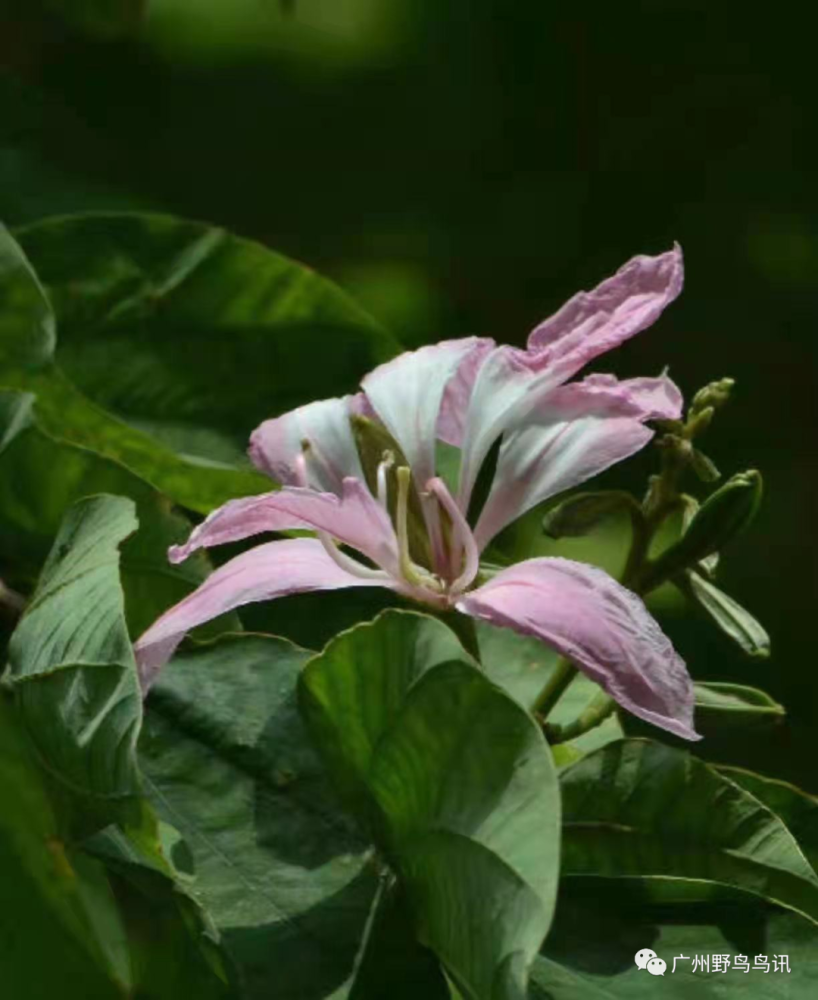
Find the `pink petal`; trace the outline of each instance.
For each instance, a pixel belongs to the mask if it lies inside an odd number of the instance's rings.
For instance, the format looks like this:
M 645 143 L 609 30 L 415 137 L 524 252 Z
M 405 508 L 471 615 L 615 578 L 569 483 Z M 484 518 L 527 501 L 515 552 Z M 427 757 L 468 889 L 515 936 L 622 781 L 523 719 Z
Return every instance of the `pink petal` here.
M 634 379 L 621 382 L 609 375 L 593 375 L 582 381 L 555 388 L 518 428 L 505 431 L 493 484 L 475 529 L 478 546 L 481 550 L 500 530 L 537 504 L 565 490 L 578 485 L 639 450 L 652 438 L 653 432 L 642 425 L 646 419 L 676 418 L 681 414 L 682 396 L 675 384 L 667 377 Z
M 479 371 L 484 361 L 496 345 L 490 338 L 481 338 L 473 350 L 464 357 L 454 375 L 447 384 L 443 397 L 437 425 L 437 437 L 450 445 L 460 447 L 463 440 L 469 401 Z
M 332 560 L 318 540 L 303 538 L 266 543 L 233 559 L 215 571 L 191 594 L 165 613 L 143 634 L 134 647 L 143 691 L 147 690 L 161 668 L 172 656 L 179 643 L 188 631 L 231 610 L 246 604 L 303 592 L 363 586 L 389 586 L 382 582 L 364 579 L 344 571 Z
M 656 257 L 636 256 L 593 291 L 578 293 L 553 316 L 538 326 L 529 337 L 526 352 L 504 346 L 491 353 L 480 367 L 470 399 L 466 423 L 458 500 L 462 510 L 466 508 L 481 465 L 495 440 L 511 425 L 524 420 L 552 390 L 565 382 L 596 356 L 615 347 L 653 323 L 665 308 L 681 292 L 683 277 L 681 249 L 676 245 L 673 250 Z
M 360 481 L 348 476 L 343 482 L 341 497 L 304 488 L 286 487 L 276 492 L 233 500 L 210 514 L 204 522 L 195 528 L 184 545 L 172 547 L 169 552 L 170 562 L 181 562 L 197 549 L 232 542 L 265 532 L 305 529 L 325 532 L 335 539 L 358 550 L 388 572 L 398 575 L 398 549 L 395 531 L 387 514 Z
M 673 249 L 655 257 L 640 255 L 633 258 L 591 292 L 580 292 L 562 306 L 558 312 L 537 326 L 528 337 L 529 352 L 547 352 L 543 360 L 550 364 L 570 360 L 575 372 L 593 358 L 615 347 L 655 322 L 663 311 L 681 292 L 683 284 L 683 262 L 681 248 L 676 243 Z
M 615 701 L 635 715 L 678 736 L 692 740 L 700 738 L 693 728 L 694 687 L 684 663 L 640 599 L 598 568 L 564 559 L 531 559 L 504 570 L 480 588 L 463 596 L 456 606 L 461 612 L 537 637 L 560 652 L 606 690 Z
M 438 419 L 446 386 L 472 352 L 483 350 L 480 338 L 466 338 L 461 340 L 446 341 L 406 353 L 378 367 L 364 378 L 362 386 L 370 403 L 380 419 L 400 445 L 412 469 L 416 484 L 422 490 L 435 473 L 435 453 Z
M 531 358 L 526 352 L 512 347 L 502 346 L 495 349 L 486 357 L 477 374 L 470 398 L 462 441 L 462 453 L 458 494 L 458 503 L 462 510 L 466 511 L 481 466 L 493 444 L 514 417 L 515 410 L 536 383 L 543 394 L 565 380 L 559 371 L 539 373 L 532 368 Z
M 251 435 L 249 454 L 252 461 L 260 470 L 282 484 L 308 487 L 340 494 L 344 477 L 351 476 L 363 481 L 364 477 L 349 418 L 355 407 L 352 397 L 341 397 L 314 402 L 262 423 Z

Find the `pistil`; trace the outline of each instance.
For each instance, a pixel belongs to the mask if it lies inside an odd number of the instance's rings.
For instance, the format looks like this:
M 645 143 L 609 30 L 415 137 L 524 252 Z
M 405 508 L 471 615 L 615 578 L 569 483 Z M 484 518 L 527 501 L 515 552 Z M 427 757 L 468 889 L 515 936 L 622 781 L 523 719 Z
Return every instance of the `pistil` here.
M 394 464 L 395 460 L 394 453 L 390 450 L 385 450 L 383 454 L 382 460 L 379 464 L 377 470 L 377 498 L 379 503 L 384 510 L 388 510 L 388 487 L 387 474 Z
M 444 588 L 440 580 L 430 574 L 412 560 L 409 549 L 408 528 L 408 499 L 411 480 L 411 471 L 407 466 L 402 466 L 397 469 L 398 496 L 396 516 L 396 527 L 398 540 L 400 572 L 404 579 L 412 585 L 422 587 L 438 593 L 442 592 Z

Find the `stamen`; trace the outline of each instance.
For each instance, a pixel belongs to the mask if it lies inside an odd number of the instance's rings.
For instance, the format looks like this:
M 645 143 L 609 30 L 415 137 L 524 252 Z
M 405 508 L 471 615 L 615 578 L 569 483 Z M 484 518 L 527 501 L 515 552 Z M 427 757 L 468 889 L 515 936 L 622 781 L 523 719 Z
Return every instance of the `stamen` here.
M 408 529 L 408 498 L 410 485 L 411 471 L 407 466 L 402 466 L 397 469 L 398 497 L 396 516 L 396 523 L 399 551 L 399 561 L 400 571 L 405 580 L 411 584 L 428 588 L 437 592 L 442 592 L 443 588 L 442 582 L 415 564 L 411 557 L 409 550 Z
M 395 460 L 394 453 L 390 450 L 383 451 L 383 457 L 377 468 L 377 498 L 379 503 L 384 510 L 388 510 L 388 489 L 387 474 L 389 470 L 394 464 Z
M 455 552 L 464 554 L 464 564 L 461 574 L 451 583 L 450 592 L 458 593 L 464 590 L 474 579 L 479 569 L 479 553 L 473 533 L 460 508 L 451 495 L 442 479 L 435 477 L 427 483 L 427 490 L 434 495 L 451 519 L 453 531 L 452 541 Z
M 341 569 L 354 576 L 367 580 L 387 581 L 391 579 L 388 573 L 365 566 L 342 551 L 328 533 L 323 531 L 317 531 L 317 536 L 329 556 Z

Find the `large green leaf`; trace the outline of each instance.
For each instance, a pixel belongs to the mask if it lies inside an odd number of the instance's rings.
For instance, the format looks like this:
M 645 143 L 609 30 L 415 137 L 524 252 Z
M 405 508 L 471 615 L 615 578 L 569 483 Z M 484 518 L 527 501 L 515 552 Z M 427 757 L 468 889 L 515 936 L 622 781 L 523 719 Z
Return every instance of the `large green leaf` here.
M 250 431 L 263 419 L 309 401 L 350 391 L 370 368 L 399 350 L 396 342 L 339 289 L 310 270 L 254 242 L 231 236 L 219 228 L 157 215 L 118 214 L 51 219 L 17 233 L 53 301 L 59 323 L 59 361 L 71 379 L 94 400 L 133 421 L 212 428 L 233 436 L 243 448 Z
M 626 887 L 626 883 L 592 878 L 586 880 L 568 879 L 561 888 L 558 920 L 534 966 L 529 1000 L 655 1000 L 660 997 L 672 1000 L 738 1000 L 745 997 L 763 997 L 772 1000 L 794 1000 L 812 995 L 818 971 L 818 928 L 793 914 L 746 900 L 704 905 L 666 906 L 654 902 L 646 885 Z M 667 963 L 664 976 L 656 977 L 635 965 L 635 954 L 648 947 Z M 730 963 L 725 971 L 714 971 L 713 956 L 726 956 Z M 768 972 L 753 967 L 757 955 L 768 963 Z M 694 957 L 707 958 L 709 972 L 698 964 L 693 972 Z M 743 956 L 750 969 L 734 968 L 736 956 Z M 789 971 L 782 969 L 782 956 L 787 958 Z
M 741 768 L 724 766 L 719 768 L 720 772 L 750 793 L 775 813 L 788 827 L 815 871 L 818 872 L 818 797 L 809 794 L 789 783 L 757 774 Z
M 65 843 L 39 771 L 25 735 L 5 697 L 0 697 L 0 852 L 0 968 L 4 993 L 16 1000 L 40 1000 L 44 996 L 71 995 L 94 1000 L 117 1000 L 132 984 L 132 974 L 123 927 L 100 865 L 70 849 Z M 66 995 L 65 983 L 72 983 L 74 992 Z
M 270 481 L 254 470 L 177 452 L 160 440 L 114 416 L 91 401 L 72 385 L 61 370 L 52 365 L 34 373 L 10 371 L 0 373 L 0 377 L 5 383 L 34 396 L 33 417 L 38 428 L 53 440 L 87 450 L 123 466 L 169 497 L 192 510 L 204 513 L 236 496 L 259 493 L 270 488 Z
M 555 899 L 559 851 L 559 796 L 554 766 L 539 727 L 517 703 L 486 679 L 440 621 L 422 615 L 388 610 L 370 625 L 362 625 L 338 637 L 303 670 L 299 689 L 302 708 L 332 776 L 406 887 L 421 939 L 438 954 L 461 993 L 476 1000 L 524 996 L 528 967 L 550 924 Z
M 655 894 L 666 900 L 711 898 L 723 888 L 747 892 L 791 909 L 818 923 L 818 878 L 785 823 L 755 797 L 705 763 L 684 752 L 648 740 L 632 739 L 611 743 L 565 770 L 562 775 L 564 822 L 563 874 L 570 875 L 601 875 L 612 878 L 644 880 Z
M 96 859 L 65 838 L 63 795 L 58 812 L 52 803 L 49 786 L 35 760 L 29 742 L 10 703 L 4 697 L 0 701 L 0 792 L 4 804 L 0 816 L 0 966 L 5 990 L 17 1000 L 37 1000 L 54 994 L 78 1000 L 120 1000 L 125 996 L 137 996 L 145 1000 L 173 1000 L 188 993 L 209 1000 L 225 1000 L 230 995 L 216 942 L 204 940 L 202 915 L 176 881 L 158 871 L 146 872 L 120 860 L 114 867 L 110 856 Z
M 341 812 L 308 739 L 296 706 L 295 690 L 298 673 L 312 654 L 282 639 L 255 635 L 226 636 L 214 643 L 176 656 L 151 689 L 140 746 L 140 757 L 147 791 L 161 816 L 184 835 L 195 877 L 195 890 L 222 932 L 225 946 L 239 968 L 245 996 L 253 1000 L 307 1000 L 347 996 L 355 981 L 356 957 L 366 942 L 371 910 L 378 908 L 380 878 L 369 847 Z M 181 844 L 173 857 L 184 868 Z
M 167 546 L 184 540 L 192 529 L 189 520 L 172 509 L 170 502 L 122 465 L 83 449 L 55 441 L 35 427 L 25 430 L 0 456 L 0 544 L 15 586 L 26 591 L 32 588 L 68 509 L 84 496 L 105 493 L 127 496 L 135 502 L 140 529 L 122 545 L 120 575 L 125 598 L 125 610 L 131 637 L 136 637 L 163 612 L 196 587 L 211 572 L 208 558 L 199 552 L 178 566 L 168 563 Z M 240 627 L 236 614 L 206 626 L 203 635 Z
M 72 787 L 95 796 L 117 797 L 135 794 L 139 787 L 135 748 L 141 717 L 141 698 L 133 655 L 125 621 L 123 595 L 119 580 L 119 546 L 137 527 L 133 503 L 125 498 L 102 496 L 79 501 L 67 514 L 28 607 L 12 637 L 9 649 L 10 678 L 26 728 L 51 771 Z
M 123 914 L 133 965 L 138 969 L 140 996 L 175 1000 L 186 992 L 215 1000 L 233 996 L 231 977 L 218 943 L 218 934 L 206 913 L 192 895 L 191 880 L 172 865 L 166 856 L 167 845 L 159 839 L 163 834 L 171 848 L 182 849 L 177 831 L 158 823 L 150 805 L 144 800 L 140 805 L 141 825 L 124 828 L 109 826 L 81 844 L 86 851 L 103 862 Z
M 54 439 L 85 448 L 125 466 L 178 503 L 204 514 L 232 497 L 265 491 L 270 481 L 250 467 L 244 454 L 249 433 L 263 419 L 313 399 L 351 391 L 366 371 L 398 350 L 396 342 L 337 288 L 308 269 L 262 247 L 205 225 L 154 215 L 103 214 L 52 219 L 19 233 L 22 248 L 33 255 L 40 281 L 19 246 L 5 233 L 1 247 L 9 264 L 0 271 L 0 385 L 36 396 L 32 414 L 41 430 Z M 57 319 L 59 345 L 54 362 L 54 319 L 51 302 Z

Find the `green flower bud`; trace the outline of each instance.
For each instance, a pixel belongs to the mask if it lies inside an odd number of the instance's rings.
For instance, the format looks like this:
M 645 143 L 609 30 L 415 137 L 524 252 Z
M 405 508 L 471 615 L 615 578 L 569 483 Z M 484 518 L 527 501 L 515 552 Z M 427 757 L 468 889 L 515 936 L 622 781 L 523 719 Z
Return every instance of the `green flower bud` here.
M 762 495 L 762 479 L 759 471 L 751 470 L 733 477 L 709 497 L 693 516 L 686 531 L 678 541 L 647 566 L 639 582 L 641 590 L 647 591 L 684 570 L 697 565 L 722 548 L 745 529 L 756 515 Z
M 721 474 L 716 466 L 709 457 L 695 447 L 691 452 L 690 457 L 691 464 L 695 472 L 701 481 L 706 482 L 716 482 L 721 476 Z
M 695 562 L 718 550 L 748 527 L 756 515 L 761 501 L 763 486 L 761 474 L 755 469 L 734 476 L 708 498 L 695 514 L 684 536 L 685 543 L 691 550 L 696 549 L 700 553 Z
M 729 399 L 736 380 L 729 378 L 722 378 L 705 386 L 696 393 L 692 401 L 689 412 L 691 417 L 708 408 L 717 408 L 724 405 Z
M 633 517 L 642 515 L 637 503 L 631 495 L 623 491 L 601 491 L 603 492 L 582 493 L 569 497 L 546 514 L 542 523 L 544 533 L 554 539 L 584 536 L 594 529 L 601 521 L 608 517 L 625 510 Z

